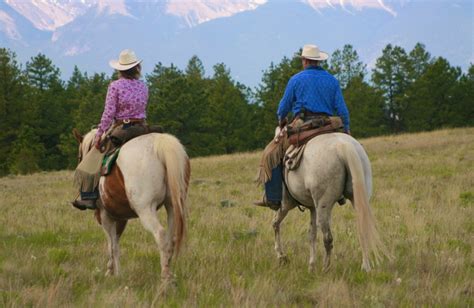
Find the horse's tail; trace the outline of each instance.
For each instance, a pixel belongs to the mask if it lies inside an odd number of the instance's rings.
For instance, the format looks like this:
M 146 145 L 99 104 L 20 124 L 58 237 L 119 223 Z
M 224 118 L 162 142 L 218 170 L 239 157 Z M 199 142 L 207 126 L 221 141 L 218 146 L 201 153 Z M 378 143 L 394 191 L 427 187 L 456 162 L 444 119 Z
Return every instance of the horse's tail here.
M 353 201 L 356 212 L 357 220 L 357 225 L 359 241 L 362 249 L 363 257 L 363 268 L 369 272 L 371 266 L 370 261 L 371 254 L 373 254 L 376 264 L 379 263 L 383 256 L 389 256 L 389 255 L 385 246 L 381 240 L 376 227 L 376 222 L 371 210 L 369 203 L 368 187 L 366 187 L 366 182 L 365 175 L 361 159 L 353 144 L 345 142 L 341 148 L 344 158 L 352 178 L 353 194 Z
M 190 162 L 184 148 L 181 144 L 178 139 L 171 135 L 167 134 L 159 134 L 154 139 L 154 150 L 164 165 L 166 170 L 166 174 L 167 192 L 169 195 L 173 209 L 174 222 L 175 250 L 178 253 L 186 231 L 186 202 L 190 176 Z

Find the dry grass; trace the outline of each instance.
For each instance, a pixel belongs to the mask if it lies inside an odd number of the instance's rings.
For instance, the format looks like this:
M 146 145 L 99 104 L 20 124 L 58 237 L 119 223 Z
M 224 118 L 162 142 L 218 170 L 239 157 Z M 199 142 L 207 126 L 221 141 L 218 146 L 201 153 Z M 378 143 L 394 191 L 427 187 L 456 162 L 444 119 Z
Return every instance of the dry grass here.
M 474 128 L 469 128 L 362 140 L 372 161 L 374 177 L 374 195 L 371 202 L 383 237 L 395 257 L 394 261 L 386 261 L 369 274 L 360 271 L 361 255 L 355 231 L 354 212 L 350 205 L 334 208 L 333 215 L 334 254 L 332 269 L 324 275 L 321 270 L 324 249 L 319 235 L 318 255 L 321 264 L 315 273 L 307 273 L 309 253 L 308 239 L 309 214 L 293 210 L 281 226 L 284 246 L 291 263 L 280 268 L 273 250 L 272 211 L 251 206 L 251 201 L 261 197 L 261 189 L 253 184 L 260 153 L 251 153 L 192 159 L 192 177 L 189 202 L 189 233 L 182 253 L 174 265 L 178 285 L 164 296 L 158 296 L 159 274 L 159 256 L 151 235 L 145 231 L 137 220 L 130 223 L 122 239 L 121 276 L 117 278 L 104 277 L 106 258 L 105 236 L 94 220 L 91 212 L 80 212 L 67 205 L 74 195 L 71 183 L 72 173 L 67 171 L 0 178 L 0 306 L 11 307 L 34 306 L 130 306 L 147 307 L 153 304 L 167 306 L 411 306 L 473 306 L 474 261 L 472 251 L 474 228 Z

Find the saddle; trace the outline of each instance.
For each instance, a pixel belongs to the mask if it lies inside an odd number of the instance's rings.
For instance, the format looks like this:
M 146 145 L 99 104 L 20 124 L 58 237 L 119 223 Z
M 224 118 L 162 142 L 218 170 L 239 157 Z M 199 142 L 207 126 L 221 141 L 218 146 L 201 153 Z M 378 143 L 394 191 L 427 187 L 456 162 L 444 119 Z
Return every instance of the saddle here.
M 290 144 L 298 147 L 307 143 L 308 141 L 317 136 L 323 134 L 335 132 L 341 132 L 344 126 L 340 117 L 321 116 L 317 116 L 306 121 L 301 125 L 297 127 L 293 127 L 289 126 L 287 130 Z
M 109 131 L 101 145 L 101 152 L 105 153 L 102 163 L 101 170 L 101 175 L 105 176 L 110 174 L 118 156 L 122 145 L 130 140 L 139 136 L 151 133 L 163 133 L 162 127 L 154 125 L 147 125 L 144 120 L 125 121 L 120 121 L 116 122 L 112 129 Z
M 118 121 L 107 136 L 115 147 L 119 147 L 131 139 L 145 134 L 152 133 L 163 133 L 163 129 L 159 126 L 153 125 L 149 125 L 143 120 L 137 120 L 135 121 L 128 121 L 126 122 L 122 121 Z

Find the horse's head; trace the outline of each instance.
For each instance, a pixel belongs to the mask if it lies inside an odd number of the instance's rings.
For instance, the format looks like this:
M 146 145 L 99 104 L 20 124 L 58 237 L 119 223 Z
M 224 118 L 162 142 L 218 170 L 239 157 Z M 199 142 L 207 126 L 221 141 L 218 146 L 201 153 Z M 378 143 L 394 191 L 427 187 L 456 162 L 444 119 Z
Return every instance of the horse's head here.
M 77 141 L 79 143 L 78 156 L 78 162 L 81 162 L 83 158 L 92 148 L 95 135 L 97 129 L 93 129 L 84 135 L 81 135 L 79 131 L 75 128 L 74 128 L 72 132 L 74 137 Z

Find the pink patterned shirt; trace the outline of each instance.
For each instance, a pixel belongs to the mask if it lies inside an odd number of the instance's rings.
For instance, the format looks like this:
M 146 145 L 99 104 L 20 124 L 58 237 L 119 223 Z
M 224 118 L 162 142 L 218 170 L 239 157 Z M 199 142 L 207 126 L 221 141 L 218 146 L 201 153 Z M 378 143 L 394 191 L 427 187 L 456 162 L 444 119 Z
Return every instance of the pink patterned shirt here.
M 139 80 L 121 78 L 110 83 L 106 98 L 105 106 L 96 136 L 96 140 L 111 126 L 114 120 L 137 119 L 142 119 L 146 118 L 146 109 L 148 98 L 148 89 L 146 85 L 143 81 Z

